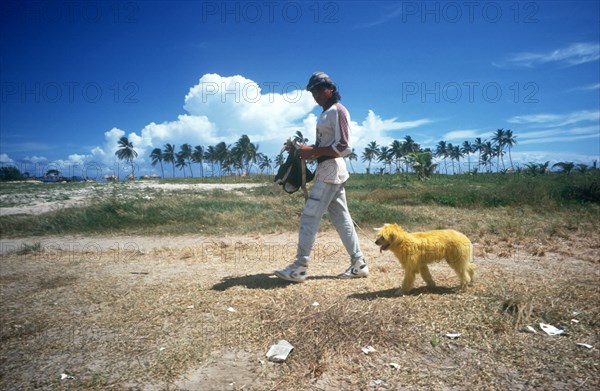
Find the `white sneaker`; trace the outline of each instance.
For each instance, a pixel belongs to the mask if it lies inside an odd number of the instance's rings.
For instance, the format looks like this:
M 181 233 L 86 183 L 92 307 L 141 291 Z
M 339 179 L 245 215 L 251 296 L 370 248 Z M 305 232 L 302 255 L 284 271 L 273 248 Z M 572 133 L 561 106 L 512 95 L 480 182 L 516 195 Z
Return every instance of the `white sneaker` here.
M 351 263 L 350 267 L 343 273 L 338 276 L 341 278 L 359 278 L 368 277 L 369 273 L 368 267 L 364 258 L 361 258 Z
M 298 264 L 294 262 L 285 268 L 280 270 L 277 270 L 273 273 L 279 278 L 288 281 L 300 283 L 305 281 L 307 276 L 307 267 Z

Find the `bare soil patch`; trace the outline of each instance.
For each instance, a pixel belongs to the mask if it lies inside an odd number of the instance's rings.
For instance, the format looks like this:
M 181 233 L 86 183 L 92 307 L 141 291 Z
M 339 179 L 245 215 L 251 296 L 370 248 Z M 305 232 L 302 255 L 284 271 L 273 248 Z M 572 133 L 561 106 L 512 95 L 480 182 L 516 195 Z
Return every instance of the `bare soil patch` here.
M 597 235 L 554 238 L 544 241 L 507 242 L 491 237 L 478 238 L 476 245 L 476 283 L 466 291 L 455 290 L 458 280 L 446 264 L 436 264 L 431 272 L 439 288 L 428 290 L 420 279 L 409 296 L 392 296 L 402 279 L 402 270 L 390 253 L 380 254 L 367 233 L 359 233 L 372 273 L 368 279 L 340 280 L 334 277 L 348 266 L 346 256 L 334 231 L 320 233 L 306 284 L 288 284 L 273 277 L 272 270 L 286 265 L 295 255 L 296 233 L 214 237 L 74 237 L 3 240 L 0 273 L 0 388 L 8 390 L 34 389 L 197 390 L 285 390 L 393 389 L 414 390 L 599 389 L 600 240 Z M 269 363 L 264 356 L 270 346 L 284 338 L 296 347 L 285 364 Z M 549 336 L 540 331 L 539 322 L 548 323 L 565 330 L 565 335 Z M 371 345 L 376 351 L 365 355 L 361 348 Z M 538 333 L 522 332 L 523 326 L 532 326 Z M 447 333 L 460 333 L 458 340 L 446 337 Z M 576 343 L 592 344 L 591 350 Z

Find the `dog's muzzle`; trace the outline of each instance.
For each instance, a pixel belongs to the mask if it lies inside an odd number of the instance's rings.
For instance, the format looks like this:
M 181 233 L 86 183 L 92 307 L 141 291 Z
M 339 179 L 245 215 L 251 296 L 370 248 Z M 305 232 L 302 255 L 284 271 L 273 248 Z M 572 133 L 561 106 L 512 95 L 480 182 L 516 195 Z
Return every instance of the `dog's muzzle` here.
M 375 242 L 376 245 L 380 246 L 380 253 L 388 249 L 388 248 L 390 244 L 386 242 L 383 238 L 384 237 L 379 237 Z

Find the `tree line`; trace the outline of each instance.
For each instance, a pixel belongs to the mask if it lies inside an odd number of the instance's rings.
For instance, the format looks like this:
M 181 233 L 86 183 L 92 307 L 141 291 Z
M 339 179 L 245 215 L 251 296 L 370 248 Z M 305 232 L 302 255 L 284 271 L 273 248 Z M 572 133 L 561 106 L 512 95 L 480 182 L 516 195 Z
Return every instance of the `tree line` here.
M 534 174 L 548 170 L 549 161 L 544 164 L 530 163 L 523 168 L 514 166 L 511 151 L 517 143 L 516 137 L 510 129 L 497 129 L 489 140 L 484 140 L 478 137 L 473 140 L 455 144 L 442 140 L 433 148 L 423 148 L 408 135 L 401 140 L 395 140 L 389 145 L 379 145 L 376 141 L 372 141 L 362 150 L 361 161 L 367 164 L 366 170 L 367 174 L 372 173 L 372 162 L 380 163 L 379 173 L 412 172 L 422 179 L 429 178 L 435 171 L 450 174 L 467 172 L 474 173 L 485 171 L 492 172 L 495 164 L 496 172 L 517 171 L 525 170 Z M 207 147 L 185 143 L 176 150 L 176 145 L 168 143 L 162 148 L 154 148 L 149 155 L 153 167 L 159 165 L 163 178 L 165 166 L 171 165 L 173 178 L 177 167 L 186 176 L 194 177 L 193 165 L 198 164 L 199 175 L 203 178 L 205 166 L 210 167 L 218 176 L 234 174 L 249 175 L 254 166 L 262 173 L 269 174 L 286 160 L 281 152 L 273 159 L 259 151 L 259 144 L 252 143 L 248 135 L 242 135 L 234 144 L 222 142 Z M 121 137 L 117 144 L 119 148 L 115 154 L 119 160 L 124 160 L 131 165 L 131 176 L 134 176 L 134 159 L 138 156 L 132 144 L 126 137 Z M 577 165 L 571 162 L 560 162 L 552 165 L 564 171 L 583 170 L 585 165 Z M 308 143 L 301 131 L 297 131 L 293 138 L 297 142 Z M 353 171 L 352 162 L 359 159 L 354 149 L 347 159 Z M 504 158 L 508 154 L 508 166 Z M 433 158 L 438 158 L 438 163 L 433 162 Z M 472 156 L 477 158 L 472 162 Z
M 261 173 L 270 174 L 273 167 L 273 160 L 265 154 L 258 152 L 259 146 L 251 142 L 247 135 L 243 135 L 232 145 L 222 142 L 212 146 L 206 147 L 199 145 L 193 147 L 188 143 L 182 144 L 177 152 L 176 145 L 168 143 L 162 148 L 154 148 L 149 155 L 153 167 L 160 165 L 162 177 L 164 177 L 164 166 L 170 164 L 172 168 L 172 176 L 175 177 L 175 169 L 178 168 L 186 178 L 189 169 L 189 177 L 194 177 L 193 165 L 198 164 L 200 177 L 204 177 L 204 165 L 209 164 L 213 172 L 217 171 L 219 176 L 235 173 L 242 175 L 249 175 L 253 164 L 257 166 Z M 125 160 L 131 167 L 131 176 L 135 176 L 133 159 L 138 156 L 132 143 L 124 135 L 118 142 L 118 149 L 115 154 L 119 160 Z
M 510 168 L 514 170 L 511 153 L 511 149 L 517 142 L 511 130 L 498 129 L 489 141 L 477 138 L 473 141 L 465 141 L 460 144 L 453 144 L 443 140 L 438 142 L 434 150 L 430 148 L 423 148 L 409 136 L 405 136 L 402 141 L 395 140 L 388 146 L 379 146 L 376 141 L 369 142 L 362 155 L 362 161 L 368 163 L 367 172 L 370 172 L 372 162 L 376 161 L 383 164 L 382 172 L 391 172 L 395 168 L 395 172 L 404 172 L 414 171 L 418 174 L 421 173 L 426 176 L 434 172 L 438 165 L 443 164 L 444 173 L 449 174 L 449 165 L 452 173 L 462 173 L 464 164 L 460 161 L 466 157 L 467 161 L 467 172 L 474 172 L 481 171 L 482 166 L 490 173 L 495 160 L 496 162 L 496 171 L 507 170 L 504 157 L 508 151 Z M 471 158 L 472 154 L 478 154 L 476 164 L 471 165 Z M 440 159 L 441 163 L 433 163 L 432 156 Z

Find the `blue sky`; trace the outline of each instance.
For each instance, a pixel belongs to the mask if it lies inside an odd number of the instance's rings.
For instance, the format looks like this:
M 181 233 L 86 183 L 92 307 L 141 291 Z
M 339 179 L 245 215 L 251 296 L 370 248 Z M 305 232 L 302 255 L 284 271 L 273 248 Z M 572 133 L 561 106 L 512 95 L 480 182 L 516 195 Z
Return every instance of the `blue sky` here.
M 258 151 L 275 157 L 285 139 L 299 129 L 314 141 L 314 127 L 319 108 L 303 89 L 312 71 L 326 71 L 336 82 L 352 118 L 354 146 L 359 156 L 371 140 L 383 146 L 409 135 L 423 147 L 434 147 L 441 140 L 457 144 L 480 137 L 487 140 L 497 128 L 511 129 L 518 142 L 511 152 L 515 163 L 571 161 L 590 165 L 600 157 L 600 16 L 599 1 L 449 1 L 270 1 L 266 2 L 176 1 L 72 1 L 4 1 L 0 7 L 0 88 L 0 161 L 36 175 L 56 166 L 67 175 L 111 175 L 119 165 L 114 156 L 118 138 L 125 135 L 134 143 L 140 174 L 159 171 L 149 165 L 149 151 L 167 143 L 209 146 L 222 141 L 232 145 L 243 133 L 260 146 Z

